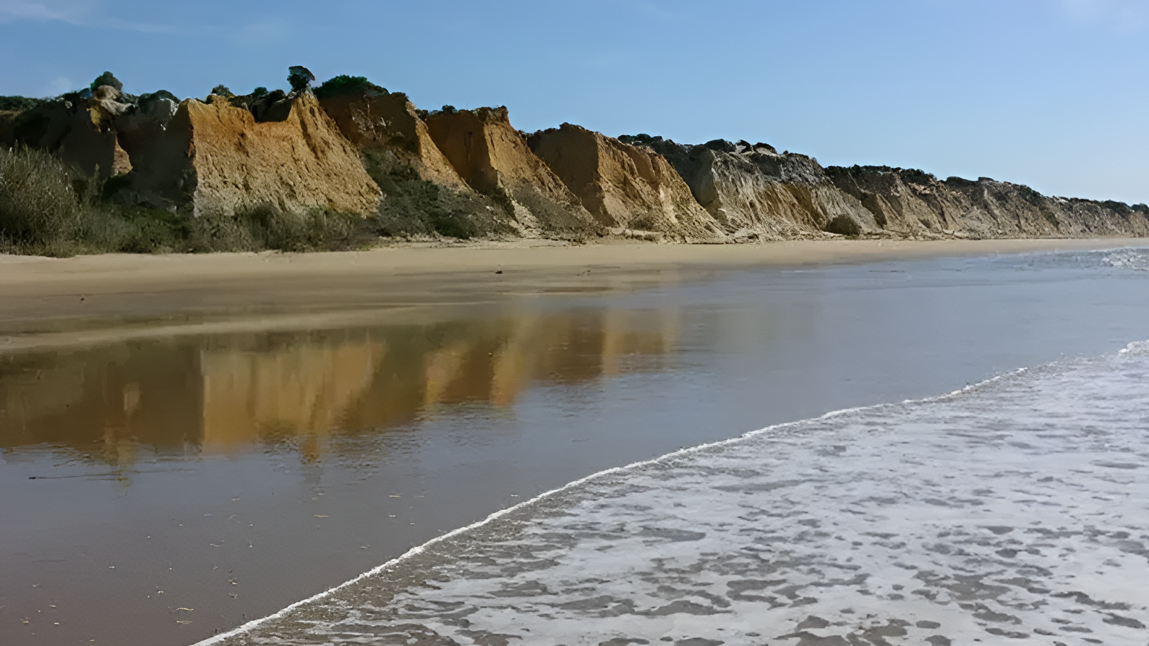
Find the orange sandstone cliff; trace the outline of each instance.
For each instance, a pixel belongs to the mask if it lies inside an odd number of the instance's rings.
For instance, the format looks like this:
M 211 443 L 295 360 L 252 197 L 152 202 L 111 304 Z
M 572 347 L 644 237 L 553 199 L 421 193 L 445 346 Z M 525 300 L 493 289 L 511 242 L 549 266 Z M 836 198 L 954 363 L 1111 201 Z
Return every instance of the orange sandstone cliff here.
M 724 240 L 725 236 L 719 224 L 694 200 L 687 185 L 663 156 L 649 149 L 641 149 L 567 122 L 559 128 L 537 132 L 529 138 L 530 147 L 563 181 L 601 224 L 618 229 L 656 232 L 685 242 L 715 242 Z
M 162 208 L 188 209 L 194 214 L 214 213 L 229 214 L 266 208 L 299 214 L 319 210 L 374 215 L 380 198 L 379 189 L 367 173 L 356 152 L 312 94 L 305 92 L 286 100 L 286 105 L 266 120 L 258 120 L 250 110 L 232 105 L 223 97 L 212 95 L 210 104 L 191 99 L 182 102 L 166 128 L 133 156 L 133 171 L 128 178 L 138 200 Z
M 98 180 L 79 183 L 115 199 L 197 216 L 207 214 L 234 215 L 268 210 L 303 215 L 319 212 L 344 212 L 370 217 L 369 228 L 381 236 L 538 237 L 578 240 L 609 236 L 688 242 L 729 242 L 846 236 L 901 238 L 964 238 L 1149 236 L 1149 205 L 1043 196 L 1025 186 L 983 178 L 941 180 L 923 171 L 883 167 L 823 167 L 811 156 L 777 151 L 769 145 L 717 140 L 701 145 L 683 145 L 647 135 L 611 137 L 571 124 L 526 136 L 511 125 L 506 108 L 421 112 L 401 93 L 392 93 L 359 77 L 337 77 L 312 92 L 304 68 L 292 68 L 292 95 L 279 90 L 236 97 L 221 86 L 206 102 L 190 99 L 181 102 L 165 91 L 134 97 L 108 72 L 86 89 L 43 101 L 0 96 L 0 146 L 37 148 L 57 154 L 72 170 L 73 179 Z
M 516 227 L 521 235 L 584 235 L 599 232 L 602 227 L 559 178 L 528 147 L 522 134 L 511 126 L 506 107 L 436 112 L 428 116 L 427 123 L 432 139 L 461 177 L 474 189 L 503 203 L 513 215 Z
M 439 234 L 464 238 L 485 235 L 503 235 L 516 233 L 514 214 L 498 202 L 475 191 L 460 176 L 432 139 L 427 126 L 414 106 L 403 93 L 392 93 L 371 83 L 320 99 L 321 105 L 337 124 L 341 132 L 359 152 L 366 170 L 383 192 L 378 214 L 381 232 L 390 235 L 428 235 Z
M 432 182 L 458 190 L 471 190 L 432 140 L 426 124 L 418 115 L 415 107 L 403 93 L 390 93 L 381 88 L 321 98 L 320 102 L 323 108 L 338 126 L 341 133 L 359 150 L 367 154 L 368 165 L 377 165 L 380 172 L 391 174 L 410 171 L 418 179 Z

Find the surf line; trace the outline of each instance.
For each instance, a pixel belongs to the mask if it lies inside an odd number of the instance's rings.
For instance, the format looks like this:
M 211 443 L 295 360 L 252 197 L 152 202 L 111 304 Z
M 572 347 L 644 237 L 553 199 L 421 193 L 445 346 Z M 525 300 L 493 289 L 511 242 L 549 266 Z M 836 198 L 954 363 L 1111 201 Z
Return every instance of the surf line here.
M 191 646 L 216 646 L 233 637 L 247 633 L 263 624 L 285 617 L 295 609 L 320 600 L 372 576 L 378 575 L 452 537 L 486 525 L 504 516 L 600 478 L 676 459 L 693 453 L 740 442 L 747 439 L 799 427 L 814 422 L 831 419 L 854 413 L 879 410 L 890 407 L 939 402 L 978 390 L 996 382 L 1023 375 L 1032 368 L 1021 368 L 939 395 L 894 403 L 886 403 L 835 410 L 816 417 L 773 425 L 747 432 L 735 437 L 683 448 L 657 457 L 603 470 L 573 481 L 510 507 L 495 512 L 480 520 L 438 536 L 410 550 L 343 583 L 291 604 L 273 614 L 247 622 L 231 630 L 218 634 L 196 643 Z M 1055 362 L 1041 367 L 1049 367 L 1060 362 Z

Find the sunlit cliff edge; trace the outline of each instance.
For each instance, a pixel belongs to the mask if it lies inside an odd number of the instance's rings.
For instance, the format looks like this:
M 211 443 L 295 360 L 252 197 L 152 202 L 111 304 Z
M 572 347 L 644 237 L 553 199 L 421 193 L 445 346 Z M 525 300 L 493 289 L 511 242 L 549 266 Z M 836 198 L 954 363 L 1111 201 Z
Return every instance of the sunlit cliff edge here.
M 304 68 L 292 68 L 292 92 L 264 90 L 237 97 L 221 85 L 204 99 L 178 99 L 163 91 L 132 97 L 111 74 L 103 74 L 89 89 L 46 100 L 0 97 L 0 148 L 49 150 L 82 177 L 98 181 L 103 199 L 189 219 L 257 212 L 289 213 L 308 218 L 317 213 L 353 214 L 373 223 L 377 235 L 395 238 L 548 238 L 585 242 L 612 238 L 691 243 L 727 243 L 850 236 L 905 239 L 992 238 L 1139 237 L 1149 235 L 1149 206 L 1045 196 L 1025 186 L 991 179 L 938 178 L 920 170 L 872 166 L 824 167 L 810 156 L 778 151 L 768 144 L 718 140 L 690 146 L 646 135 L 612 137 L 570 124 L 529 134 L 514 129 L 507 108 L 418 110 L 403 93 L 392 93 L 359 77 L 339 76 L 312 89 L 312 76 Z

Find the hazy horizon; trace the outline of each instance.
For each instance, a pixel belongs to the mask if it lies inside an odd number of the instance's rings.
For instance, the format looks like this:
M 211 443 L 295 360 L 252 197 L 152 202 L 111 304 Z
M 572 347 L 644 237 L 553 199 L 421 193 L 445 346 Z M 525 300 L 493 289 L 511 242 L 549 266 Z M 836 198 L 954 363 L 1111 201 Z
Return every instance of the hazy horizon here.
M 826 165 L 882 165 L 918 168 L 939 176 L 988 177 L 1027 185 L 1049 195 L 1148 203 L 1149 124 L 1143 107 L 1149 97 L 1143 74 L 1149 59 L 1149 3 L 1132 0 L 1022 0 L 1005 5 L 978 0 L 885 0 L 864 5 L 836 0 L 816 3 L 728 2 L 702 8 L 685 2 L 590 2 L 552 7 L 514 1 L 480 6 L 451 0 L 418 4 L 350 2 L 316 8 L 294 0 L 264 7 L 206 2 L 195 7 L 98 0 L 0 0 L 0 58 L 17 62 L 0 68 L 0 95 L 49 96 L 84 87 L 105 69 L 114 72 L 132 94 L 166 89 L 181 97 L 202 97 L 218 83 L 244 94 L 257 86 L 286 87 L 286 66 L 304 64 L 321 80 L 340 74 L 362 75 L 392 91 L 404 91 L 418 107 L 507 105 L 514 126 L 530 132 L 570 122 L 613 136 L 643 132 L 685 143 L 746 139 L 813 156 Z

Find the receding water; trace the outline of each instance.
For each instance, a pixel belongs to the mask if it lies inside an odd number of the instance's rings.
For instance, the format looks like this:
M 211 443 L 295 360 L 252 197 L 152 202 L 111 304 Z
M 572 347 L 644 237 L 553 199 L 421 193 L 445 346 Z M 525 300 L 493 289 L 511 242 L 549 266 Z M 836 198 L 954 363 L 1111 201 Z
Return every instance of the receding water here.
M 633 644 L 652 643 L 941 644 L 1000 639 L 1057 638 L 1062 643 L 1144 644 L 1149 635 L 1149 351 L 1133 346 L 1118 356 L 1024 371 L 941 398 L 867 408 L 777 427 L 604 473 L 536 499 L 490 521 L 438 541 L 376 572 L 225 641 L 232 644 L 431 643 Z
M 1112 356 L 1131 342 L 1149 338 L 1149 274 L 1143 249 L 852 265 L 800 271 L 765 269 L 623 295 L 525 298 L 423 323 L 295 333 L 191 337 L 0 357 L 0 641 L 7 643 L 187 644 L 272 612 L 358 575 L 434 537 L 592 473 L 775 424 L 811 418 L 832 410 L 933 396 L 1019 368 L 1069 360 L 1042 379 L 1056 380 L 1114 359 L 1072 364 L 1072 357 Z M 598 608 L 581 592 L 541 599 L 559 577 L 577 589 L 603 587 L 604 608 L 631 608 L 635 616 L 673 604 L 706 606 L 700 598 L 659 590 L 690 585 L 720 598 L 735 580 L 768 580 L 734 558 L 759 539 L 804 546 L 786 585 L 818 586 L 810 567 L 830 572 L 835 521 L 852 534 L 910 534 L 921 544 L 952 545 L 939 532 L 980 532 L 964 518 L 910 531 L 906 524 L 974 495 L 961 489 L 991 467 L 958 459 L 981 451 L 1027 461 L 1026 448 L 969 438 L 1000 422 L 1002 434 L 1032 431 L 1021 397 L 973 394 L 955 398 L 977 411 L 938 413 L 930 403 L 814 422 L 691 455 L 679 470 L 648 465 L 518 509 L 506 523 L 455 535 L 435 574 L 445 608 L 465 608 L 474 636 L 425 608 L 415 618 L 460 643 L 510 631 L 505 609 L 530 604 L 522 625 L 554 636 L 549 643 L 596 643 L 614 638 L 717 639 L 698 612 L 697 634 L 604 622 L 600 640 L 579 637 Z M 945 452 L 958 480 L 937 476 L 937 506 L 918 496 L 887 509 L 865 498 L 922 486 L 912 476 L 854 480 L 900 453 Z M 1111 497 L 1144 484 L 1100 476 L 1141 471 L 1095 466 L 1075 490 L 1050 490 L 1063 505 L 1080 507 L 1079 492 Z M 776 632 L 749 628 L 731 642 L 838 625 L 840 607 L 784 611 Z M 873 605 L 852 604 L 864 617 L 911 593 L 909 582 L 877 586 L 867 561 Z M 598 528 L 559 541 L 565 562 L 530 536 L 555 535 L 547 523 Z M 788 468 L 800 479 L 821 470 L 800 495 L 762 487 Z M 509 573 L 526 589 L 500 612 L 465 598 L 499 599 Z M 1126 394 L 1107 414 L 1117 427 L 1147 425 L 1127 407 L 1144 404 Z M 659 559 L 688 565 L 699 578 L 661 581 L 649 567 Z M 1142 373 L 1124 363 L 1112 392 L 1136 392 Z M 1068 417 L 1090 415 L 1089 398 L 1057 393 Z M 856 558 L 875 560 L 900 551 L 870 537 Z M 406 576 L 370 586 L 403 597 L 419 580 Z M 358 588 L 354 602 L 380 607 L 378 617 L 400 617 L 395 608 Z M 748 587 L 742 595 L 794 602 L 770 586 Z M 332 638 L 322 629 L 285 636 L 307 644 Z M 1100 614 L 1076 624 L 1099 632 L 1115 625 Z M 753 532 L 725 516 L 754 512 Z M 1122 581 L 1130 563 L 1108 569 L 1105 581 Z M 1074 517 L 1063 525 L 1078 536 L 1089 521 Z M 891 610 L 880 621 L 904 621 L 909 611 Z M 1047 520 L 1018 516 L 1010 528 Z M 1134 621 L 1134 605 L 1111 613 Z M 1012 538 L 989 531 L 991 546 Z M 565 616 L 551 606 L 573 602 Z M 679 493 L 689 512 L 674 511 Z M 907 631 L 917 641 L 935 633 Z M 949 589 L 935 580 L 921 589 Z

